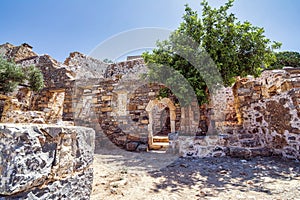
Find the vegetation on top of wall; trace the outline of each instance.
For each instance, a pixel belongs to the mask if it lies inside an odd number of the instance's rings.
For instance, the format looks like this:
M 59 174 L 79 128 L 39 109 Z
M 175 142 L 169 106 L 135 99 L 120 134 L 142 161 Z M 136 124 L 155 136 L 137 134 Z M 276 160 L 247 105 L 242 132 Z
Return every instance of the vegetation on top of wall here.
M 24 68 L 11 61 L 9 61 L 0 56 L 0 93 L 6 94 L 7 93 L 12 92 L 19 86 L 27 87 L 34 91 L 38 91 L 42 89 L 44 87 L 44 83 L 43 76 L 40 70 L 33 66 L 25 67 Z
M 269 69 L 281 69 L 286 66 L 295 67 L 300 67 L 300 53 L 298 52 L 286 51 L 282 51 L 284 52 L 279 52 L 275 54 L 276 56 L 276 60 L 271 66 Z
M 209 74 L 210 72 L 199 71 L 187 60 L 178 55 L 177 51 L 183 51 L 183 54 L 189 54 L 191 49 L 199 49 L 203 52 L 207 52 L 209 56 L 214 62 L 221 76 L 221 80 L 217 81 L 229 87 L 235 81 L 235 77 L 242 76 L 252 75 L 256 77 L 259 76 L 263 68 L 270 66 L 270 64 L 275 62 L 275 55 L 273 51 L 282 45 L 278 42 L 273 42 L 264 35 L 264 29 L 253 25 L 247 21 L 243 23 L 237 20 L 234 14 L 229 13 L 229 9 L 233 6 L 234 0 L 230 0 L 219 8 L 213 8 L 208 4 L 207 0 L 202 0 L 202 16 L 200 16 L 187 5 L 183 17 L 183 21 L 178 28 L 171 35 L 168 40 L 164 41 L 158 42 L 157 47 L 152 53 L 147 52 L 142 55 L 149 69 L 148 76 L 149 80 L 157 80 L 164 79 L 164 74 L 167 66 L 172 68 L 181 73 L 193 89 L 200 104 L 207 102 L 209 94 L 207 86 L 209 79 L 216 79 L 216 77 Z M 182 45 L 178 39 L 181 34 L 192 39 L 197 46 L 190 47 L 186 45 Z M 187 89 L 183 84 L 180 90 L 180 94 L 175 94 L 182 99 L 188 99 Z M 175 85 L 178 81 L 178 77 L 168 77 L 163 81 L 171 85 Z M 193 58 L 198 55 L 189 55 Z M 206 76 L 205 81 L 202 76 Z
M 104 64 L 105 63 L 109 63 L 107 64 L 115 63 L 110 59 L 107 58 L 103 59 Z

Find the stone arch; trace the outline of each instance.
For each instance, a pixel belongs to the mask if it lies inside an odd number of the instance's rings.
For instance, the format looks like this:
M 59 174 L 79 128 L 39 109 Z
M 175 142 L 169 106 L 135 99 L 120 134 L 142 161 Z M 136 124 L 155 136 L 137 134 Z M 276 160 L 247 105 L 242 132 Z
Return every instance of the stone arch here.
M 160 110 L 165 110 L 163 109 L 167 108 L 169 109 L 170 117 L 170 121 L 171 133 L 174 133 L 176 130 L 176 107 L 170 98 L 164 98 L 162 99 L 158 99 L 150 100 L 146 108 L 149 118 L 148 129 L 148 145 L 151 147 L 153 144 L 153 139 L 154 135 L 153 128 L 154 125 L 153 112 L 156 107 Z

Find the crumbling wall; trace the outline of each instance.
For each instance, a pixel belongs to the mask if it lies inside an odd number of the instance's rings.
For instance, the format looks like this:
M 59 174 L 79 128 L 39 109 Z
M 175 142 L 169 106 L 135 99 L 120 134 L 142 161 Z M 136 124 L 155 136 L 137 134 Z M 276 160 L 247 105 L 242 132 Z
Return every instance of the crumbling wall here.
M 3 101 L 3 105 L 1 115 L 0 121 L 3 123 L 38 123 L 43 124 L 41 123 L 46 123 L 46 119 L 45 114 L 44 112 L 34 111 L 29 110 L 29 109 L 28 105 L 26 101 L 20 101 L 16 98 L 9 97 L 1 94 L 2 98 L 0 97 Z
M 25 43 L 19 46 L 15 46 L 9 43 L 4 43 L 6 44 L 0 45 L 0 55 L 3 55 L 5 59 L 6 58 L 11 59 L 15 62 L 18 62 L 24 59 L 25 58 L 32 58 L 37 56 L 37 54 L 32 51 L 32 47 L 29 45 Z
M 91 128 L 75 127 L 65 127 L 49 125 L 34 125 L 0 124 L 0 161 L 1 165 L 0 170 L 1 177 L 0 186 L 0 199 L 60 199 L 89 199 L 92 187 L 93 172 L 91 165 L 93 160 L 94 142 L 94 132 Z
M 212 112 L 211 118 L 215 120 L 218 132 L 212 135 L 199 137 L 178 137 L 177 141 L 179 147 L 179 151 L 182 156 L 202 157 L 209 156 L 218 156 L 227 155 L 235 157 L 246 157 L 259 156 L 280 155 L 288 158 L 299 159 L 300 142 L 300 99 L 300 70 L 296 68 L 287 68 L 283 70 L 275 70 L 263 72 L 261 77 L 257 78 L 243 78 L 238 80 L 232 88 L 232 93 L 227 89 L 220 90 L 217 96 L 221 94 L 225 94 L 223 98 L 227 98 L 227 105 L 217 106 L 209 111 Z M 215 113 L 219 110 L 225 113 Z M 222 116 L 224 120 L 217 119 Z M 221 98 L 215 98 L 217 102 Z
M 147 151 L 148 147 L 148 114 L 146 111 L 146 107 L 150 100 L 157 98 L 160 89 L 165 86 L 146 83 L 140 79 L 140 75 L 145 71 L 146 67 L 143 63 L 143 60 L 131 60 L 133 61 L 123 62 L 121 68 L 116 67 L 116 64 L 110 64 L 106 71 L 106 78 L 94 79 L 83 79 L 77 80 L 75 94 L 73 100 L 77 106 L 74 107 L 75 119 L 75 123 L 95 128 L 96 132 L 96 149 L 103 148 L 106 144 L 108 139 L 118 146 L 130 151 Z
M 42 71 L 44 79 L 45 87 L 39 92 L 33 95 L 32 97 L 30 106 L 31 110 L 40 111 L 46 113 L 46 121 L 49 121 L 49 123 L 56 123 L 62 121 L 73 121 L 72 101 L 74 89 L 74 85 L 76 73 L 66 66 L 58 62 L 54 59 L 47 55 L 45 55 L 32 58 L 24 59 L 18 63 L 25 66 L 33 65 L 37 67 Z
M 74 75 L 76 79 L 80 79 L 99 78 L 104 78 L 104 75 L 106 70 L 108 66 L 108 64 L 96 59 L 89 57 L 78 52 L 71 52 L 69 56 L 64 62 L 64 65 L 68 67 L 68 69 L 69 69 L 74 72 Z
M 143 59 L 133 59 L 135 60 L 130 60 L 117 63 L 110 64 L 107 68 L 104 74 L 104 76 L 105 78 L 118 79 L 122 78 L 123 75 L 128 75 L 139 76 L 142 74 L 140 73 L 146 72 L 145 64 Z M 135 73 L 139 72 L 138 73 L 138 74 Z
M 300 150 L 299 144 L 300 124 L 300 106 L 299 102 L 300 92 L 300 70 L 291 68 L 289 69 L 268 71 L 264 72 L 260 78 L 256 79 L 243 79 L 238 81 L 233 88 L 234 90 L 236 101 L 236 107 L 239 118 L 239 121 L 243 128 L 244 135 L 249 135 L 252 139 L 247 141 L 246 147 L 252 148 L 255 147 L 264 147 L 273 154 L 283 155 L 284 157 L 295 158 L 300 158 L 299 150 Z

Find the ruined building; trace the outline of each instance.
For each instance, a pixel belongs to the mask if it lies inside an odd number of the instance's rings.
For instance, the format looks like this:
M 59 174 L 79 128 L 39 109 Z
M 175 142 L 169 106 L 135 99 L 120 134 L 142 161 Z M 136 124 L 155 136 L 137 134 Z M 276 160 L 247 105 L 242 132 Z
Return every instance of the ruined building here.
M 96 132 L 96 150 L 102 147 L 109 141 L 120 147 L 130 151 L 147 151 L 153 149 L 172 148 L 182 156 L 191 156 L 195 157 L 228 155 L 246 157 L 250 156 L 279 154 L 291 158 L 300 158 L 300 123 L 299 119 L 300 111 L 299 101 L 300 91 L 300 69 L 292 68 L 286 68 L 282 70 L 264 71 L 261 77 L 255 79 L 250 77 L 240 79 L 230 88 L 222 88 L 217 94 L 212 97 L 212 103 L 199 107 L 197 103 L 193 103 L 188 107 L 182 107 L 175 95 L 165 98 L 157 98 L 160 90 L 166 86 L 156 83 L 147 83 L 140 76 L 148 71 L 142 58 L 133 58 L 123 62 L 108 64 L 96 59 L 91 58 L 77 52 L 71 53 L 64 63 L 59 62 L 47 55 L 40 56 L 33 52 L 31 47 L 27 44 L 16 46 L 5 44 L 0 47 L 0 52 L 22 66 L 35 65 L 42 71 L 45 81 L 45 87 L 40 93 L 34 93 L 22 88 L 15 94 L 16 98 L 0 98 L 1 122 L 10 123 L 48 123 L 62 125 L 81 125 L 93 128 Z M 214 127 L 216 131 L 208 135 L 210 127 Z

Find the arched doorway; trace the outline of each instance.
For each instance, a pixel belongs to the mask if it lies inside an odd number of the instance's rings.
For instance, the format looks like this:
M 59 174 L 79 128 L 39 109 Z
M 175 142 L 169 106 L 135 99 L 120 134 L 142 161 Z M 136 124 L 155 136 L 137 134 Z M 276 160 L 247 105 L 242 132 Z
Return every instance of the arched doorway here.
M 169 145 L 168 134 L 176 131 L 176 107 L 172 101 L 168 98 L 165 98 L 161 99 L 157 99 L 151 100 L 148 104 L 146 108 L 146 112 L 147 111 L 149 116 L 148 133 L 148 141 L 149 149 L 166 149 Z

